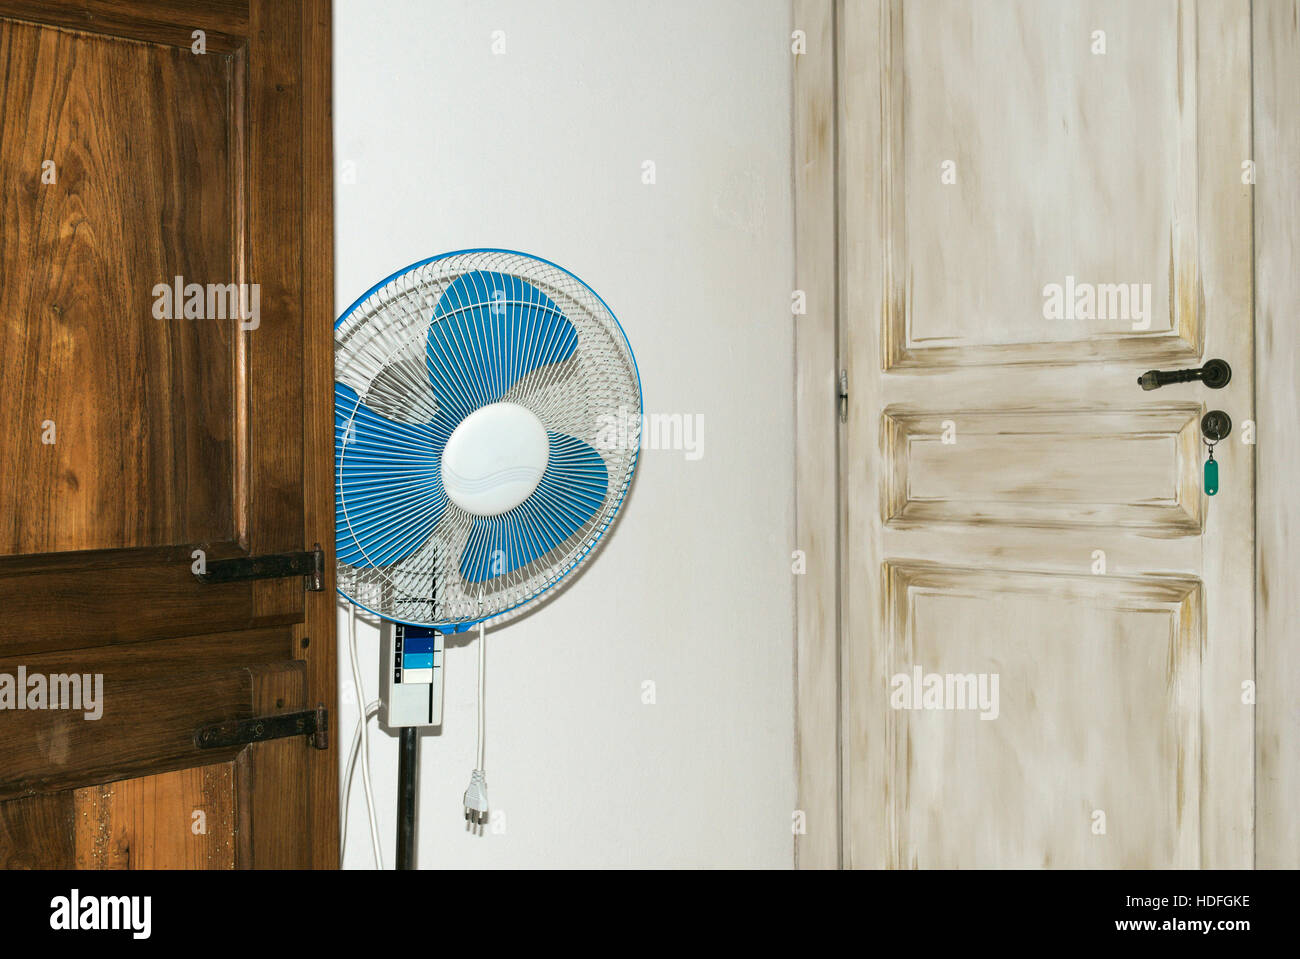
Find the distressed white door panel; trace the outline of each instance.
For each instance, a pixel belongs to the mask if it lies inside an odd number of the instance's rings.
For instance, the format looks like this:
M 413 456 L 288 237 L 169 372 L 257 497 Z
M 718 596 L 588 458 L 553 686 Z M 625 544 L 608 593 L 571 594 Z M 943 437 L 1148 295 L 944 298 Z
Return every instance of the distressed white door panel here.
M 1197 89 L 1196 4 L 1121 0 L 1045 4 L 1037 0 L 929 0 L 890 4 L 888 70 L 882 75 L 887 161 L 881 168 L 890 215 L 883 223 L 891 290 L 887 366 L 899 369 L 979 363 L 1026 363 L 1139 356 L 1192 358 L 1201 343 L 1197 255 Z M 1045 323 L 1045 288 L 1053 284 L 1075 294 Z
M 1198 424 L 1204 409 L 1191 405 L 1125 409 L 931 410 L 892 406 L 884 411 L 887 523 L 895 529 L 933 523 L 986 524 L 1049 527 L 1090 526 L 1121 528 L 1161 536 L 1195 535 L 1201 532 L 1203 518 L 1200 474 L 1202 451 Z
M 850 380 L 847 423 L 842 427 L 844 863 L 857 867 L 1245 867 L 1253 863 L 1253 710 L 1242 689 L 1253 677 L 1253 448 L 1239 442 L 1253 403 L 1251 188 L 1240 179 L 1250 148 L 1250 9 L 1247 0 L 1062 0 L 868 0 L 839 6 L 838 92 L 840 352 Z M 984 720 L 972 709 L 897 709 L 890 681 L 917 668 L 943 677 L 998 676 L 997 718 Z M 1148 315 L 1047 316 L 1044 287 L 1068 283 L 1106 296 L 1121 284 L 1150 285 Z M 1219 392 L 1194 383 L 1144 393 L 1135 380 L 1145 369 L 1197 365 L 1213 356 L 1229 361 L 1234 378 Z M 1200 418 L 1208 408 L 1227 411 L 1238 427 L 1217 449 L 1222 487 L 1214 498 L 1203 493 Z
M 1186 867 L 1199 863 L 1199 802 L 1193 774 L 1200 766 L 1199 728 L 1201 649 L 1204 641 L 1200 583 L 1183 577 L 1085 577 L 891 563 L 887 571 L 891 604 L 887 612 L 889 678 L 915 670 L 950 677 L 998 677 L 996 709 L 891 709 L 893 801 L 891 865 L 927 868 L 998 867 L 1142 867 L 1153 862 Z

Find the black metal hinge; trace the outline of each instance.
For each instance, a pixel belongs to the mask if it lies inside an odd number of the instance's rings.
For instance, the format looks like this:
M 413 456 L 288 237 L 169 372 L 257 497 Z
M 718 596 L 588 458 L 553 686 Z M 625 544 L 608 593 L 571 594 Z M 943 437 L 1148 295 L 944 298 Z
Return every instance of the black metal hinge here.
M 328 749 L 328 710 L 320 704 L 316 709 L 312 710 L 221 722 L 203 726 L 194 733 L 194 741 L 197 748 L 206 749 L 229 747 L 295 736 L 308 736 L 314 749 Z
M 322 591 L 324 587 L 324 552 L 317 543 L 312 550 L 308 551 L 214 560 L 206 562 L 206 572 L 194 574 L 199 581 L 206 584 L 214 584 L 263 579 L 282 578 L 299 575 L 303 576 L 305 589 L 309 591 Z
M 840 422 L 846 422 L 848 413 L 848 400 L 849 396 L 848 387 L 848 377 L 847 370 L 841 369 L 838 376 L 838 392 L 837 396 L 838 404 L 838 414 Z

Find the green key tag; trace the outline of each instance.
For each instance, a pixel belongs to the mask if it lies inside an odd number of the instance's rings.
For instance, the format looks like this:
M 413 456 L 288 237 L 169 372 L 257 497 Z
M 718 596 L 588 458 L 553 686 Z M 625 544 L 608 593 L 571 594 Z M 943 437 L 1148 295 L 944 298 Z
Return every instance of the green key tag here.
M 1213 457 L 1213 453 L 1211 449 L 1209 460 L 1206 461 L 1204 469 L 1204 486 L 1206 494 L 1212 496 L 1218 492 L 1219 486 L 1219 474 L 1218 463 Z

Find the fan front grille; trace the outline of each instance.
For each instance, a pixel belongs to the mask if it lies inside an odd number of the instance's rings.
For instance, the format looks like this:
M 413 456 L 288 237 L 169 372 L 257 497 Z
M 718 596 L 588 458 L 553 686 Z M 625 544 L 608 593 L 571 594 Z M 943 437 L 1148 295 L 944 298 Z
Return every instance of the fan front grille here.
M 632 480 L 640 444 L 641 396 L 635 362 L 620 325 L 599 297 L 576 277 L 545 261 L 510 251 L 468 251 L 426 260 L 390 278 L 355 304 L 336 324 L 336 510 L 339 544 L 338 588 L 349 600 L 381 616 L 404 623 L 448 627 L 518 614 L 585 560 L 613 520 Z M 486 399 L 520 404 L 540 418 L 556 448 L 576 451 L 567 458 L 553 455 L 550 482 L 509 513 L 492 521 L 470 515 L 446 498 L 441 488 L 439 451 L 459 418 Z

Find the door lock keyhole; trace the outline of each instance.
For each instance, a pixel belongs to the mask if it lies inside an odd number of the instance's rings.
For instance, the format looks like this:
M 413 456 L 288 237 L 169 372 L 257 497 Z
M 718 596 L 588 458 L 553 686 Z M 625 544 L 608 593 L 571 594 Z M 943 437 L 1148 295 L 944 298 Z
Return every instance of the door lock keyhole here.
M 1201 426 L 1203 441 L 1207 447 L 1207 460 L 1204 467 L 1204 487 L 1206 495 L 1213 496 L 1219 491 L 1219 465 L 1214 456 L 1214 446 L 1228 436 L 1231 430 L 1231 418 L 1222 410 L 1211 410 L 1202 417 Z
M 1229 416 L 1226 412 L 1219 410 L 1213 410 L 1206 413 L 1201 420 L 1201 430 L 1206 440 L 1212 443 L 1216 443 L 1227 437 L 1231 431 L 1232 424 Z

